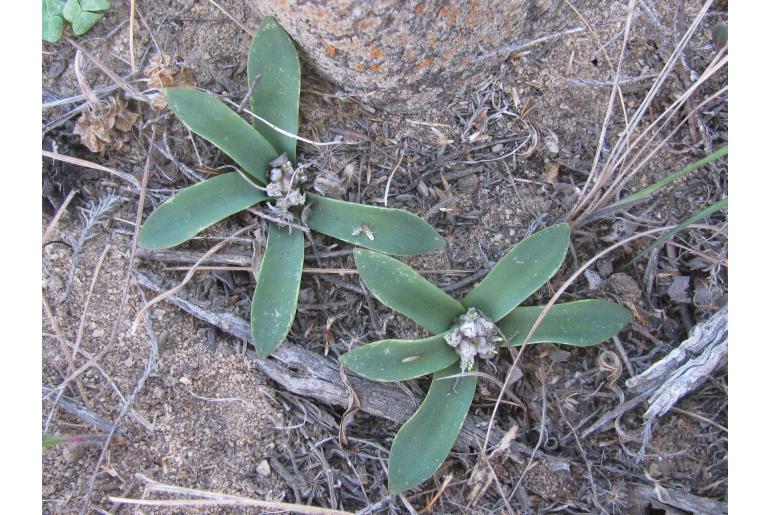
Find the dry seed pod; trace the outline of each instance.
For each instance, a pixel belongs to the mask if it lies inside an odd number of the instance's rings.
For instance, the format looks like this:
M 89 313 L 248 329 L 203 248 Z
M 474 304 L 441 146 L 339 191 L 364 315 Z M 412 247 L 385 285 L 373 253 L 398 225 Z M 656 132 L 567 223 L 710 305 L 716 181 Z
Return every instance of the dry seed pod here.
M 196 83 L 190 70 L 186 68 L 172 64 L 170 55 L 159 53 L 152 57 L 143 72 L 148 78 L 147 84 L 149 88 L 158 90 L 158 92 L 149 95 L 151 107 L 156 110 L 161 110 L 167 108 L 167 102 L 162 89 L 172 87 L 189 87 L 194 88 Z
M 101 152 L 109 148 L 119 150 L 128 138 L 126 133 L 130 130 L 138 118 L 138 114 L 127 110 L 127 102 L 121 97 L 112 97 L 99 103 L 95 108 L 86 110 L 77 121 L 72 134 L 80 136 L 81 143 L 94 153 Z

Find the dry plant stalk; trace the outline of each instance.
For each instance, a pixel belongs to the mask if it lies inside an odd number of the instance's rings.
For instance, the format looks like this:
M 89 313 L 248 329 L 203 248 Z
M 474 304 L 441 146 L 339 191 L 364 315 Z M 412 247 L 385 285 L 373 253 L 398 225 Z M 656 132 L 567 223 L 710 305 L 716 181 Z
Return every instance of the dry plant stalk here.
M 692 114 L 704 106 L 705 101 L 689 111 L 682 122 L 675 126 L 659 142 L 659 136 L 670 125 L 675 114 L 690 101 L 697 90 L 727 64 L 726 47 L 719 49 L 709 65 L 687 90 L 672 102 L 645 129 L 640 128 L 642 121 L 647 117 L 652 104 L 679 61 L 714 0 L 707 0 L 677 44 L 674 50 L 625 128 L 618 136 L 608 155 L 600 162 L 616 92 L 619 91 L 618 74 L 616 73 L 610 100 L 607 109 L 591 172 L 581 192 L 579 200 L 567 216 L 568 220 L 578 223 L 585 222 L 609 204 L 615 197 L 619 196 L 621 188 L 649 162 Z M 629 9 L 629 17 L 622 49 L 625 50 L 633 5 Z M 727 92 L 726 85 L 708 99 L 711 100 Z M 624 55 L 622 50 L 618 66 L 619 72 Z

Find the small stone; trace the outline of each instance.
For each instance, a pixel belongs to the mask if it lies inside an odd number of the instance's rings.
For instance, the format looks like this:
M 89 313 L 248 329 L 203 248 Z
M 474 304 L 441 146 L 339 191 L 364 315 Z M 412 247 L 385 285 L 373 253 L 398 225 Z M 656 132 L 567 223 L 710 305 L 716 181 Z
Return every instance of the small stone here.
M 631 302 L 632 304 L 640 300 L 642 296 L 642 291 L 632 277 L 625 273 L 615 273 L 608 279 L 607 284 L 610 290 L 618 295 L 625 300 Z
M 475 192 L 479 185 L 479 177 L 475 174 L 463 177 L 458 180 L 458 187 L 465 193 L 470 194 Z
M 97 338 L 103 337 L 105 334 L 104 330 L 100 328 L 96 328 L 92 333 L 92 337 Z
M 62 454 L 65 460 L 69 463 L 73 464 L 79 461 L 83 457 L 85 448 L 81 445 L 70 444 L 66 444 L 62 446 Z
M 545 165 L 545 180 L 550 184 L 555 184 L 558 182 L 559 174 L 559 164 L 555 162 L 546 162 Z
M 504 146 L 503 144 L 495 144 L 491 149 L 492 152 L 497 154 L 501 152 L 503 150 Z
M 262 460 L 259 464 L 256 469 L 256 472 L 260 475 L 264 477 L 269 477 L 271 473 L 271 469 L 269 464 L 266 460 Z
M 179 379 L 179 382 L 184 385 L 188 386 L 192 384 L 192 381 L 188 378 L 184 376 Z
M 603 280 L 599 273 L 589 269 L 585 270 L 585 275 L 588 282 L 588 286 L 589 290 L 595 290 L 602 286 Z
M 597 264 L 597 270 L 600 276 L 605 279 L 609 277 L 613 272 L 613 268 L 612 261 L 608 259 L 603 260 L 599 260 Z
M 667 290 L 667 295 L 673 302 L 687 304 L 691 302 L 689 294 L 690 284 L 690 277 L 685 275 L 686 276 L 676 276 Z

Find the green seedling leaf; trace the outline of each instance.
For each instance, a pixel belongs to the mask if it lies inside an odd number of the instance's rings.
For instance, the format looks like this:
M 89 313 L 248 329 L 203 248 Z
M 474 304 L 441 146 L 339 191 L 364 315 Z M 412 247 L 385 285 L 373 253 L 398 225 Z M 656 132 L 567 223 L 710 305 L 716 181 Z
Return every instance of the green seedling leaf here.
M 89 30 L 104 16 L 104 12 L 97 12 L 108 9 L 111 3 L 104 1 L 90 0 L 67 0 L 62 11 L 63 18 L 71 23 L 73 34 L 80 35 L 84 34 Z
M 413 320 L 434 335 L 447 331 L 453 320 L 466 311 L 461 304 L 421 276 L 407 265 L 391 257 L 372 251 L 357 249 L 355 253 L 355 261 L 360 276 L 373 295 L 384 304 Z
M 713 26 L 711 32 L 712 40 L 715 46 L 717 51 L 721 50 L 727 45 L 728 39 L 728 29 L 727 25 L 723 23 L 720 23 Z
M 236 162 L 251 177 L 264 184 L 266 180 L 266 170 L 270 162 L 278 156 L 276 150 L 262 135 L 222 102 L 213 95 L 189 88 L 166 88 L 165 92 L 169 107 L 190 130 L 215 145 Z
M 65 441 L 61 436 L 55 435 L 42 435 L 42 448 L 48 448 L 56 446 L 61 444 Z
M 384 340 L 376 342 L 351 350 L 340 357 L 341 362 L 354 372 L 369 379 L 388 382 L 409 380 L 441 370 L 456 362 L 459 358 L 458 354 L 445 342 L 444 333 L 427 338 L 418 340 Z
M 398 256 L 409 256 L 425 253 L 441 248 L 446 242 L 433 227 L 418 217 L 403 210 L 371 206 L 331 199 L 313 194 L 307 194 L 308 200 L 311 204 L 308 225 L 311 229 L 358 246 Z
M 569 244 L 570 229 L 568 224 L 558 224 L 539 231 L 518 243 L 502 258 L 498 262 L 486 276 L 463 300 L 463 305 L 468 308 L 475 307 L 482 311 L 486 316 L 496 321 L 501 319 L 550 279 L 561 265 Z
M 175 246 L 191 238 L 204 229 L 244 209 L 266 200 L 266 195 L 252 186 L 238 172 L 231 172 L 207 180 L 187 188 L 164 202 L 146 220 L 141 230 L 138 242 L 141 247 L 152 249 L 161 249 Z
M 272 17 L 266 17 L 252 41 L 248 56 L 247 69 L 248 83 L 250 87 L 258 75 L 258 81 L 251 94 L 250 103 L 252 112 L 287 132 L 296 135 L 298 131 L 298 118 L 300 87 L 300 64 L 296 50 L 290 38 Z M 296 139 L 282 134 L 255 118 L 253 125 L 273 146 L 280 153 L 286 153 L 292 163 L 296 163 Z
M 79 0 L 80 5 L 83 10 L 88 11 L 103 11 L 108 9 L 112 6 L 108 0 Z
M 668 240 L 689 226 L 703 218 L 705 218 L 718 211 L 728 206 L 728 196 L 720 200 L 689 217 L 672 229 L 657 239 L 649 246 L 635 256 L 628 264 L 632 264 L 640 259 L 657 246 Z
M 64 4 L 64 0 L 42 0 L 42 38 L 46 41 L 53 43 L 58 42 L 63 34 L 64 21 L 62 14 Z
M 620 207 L 643 200 L 650 196 L 659 190 L 683 176 L 708 164 L 728 154 L 728 146 L 723 146 L 702 159 L 691 163 L 681 170 L 672 174 L 637 192 L 624 198 L 608 207 L 608 210 L 614 208 Z
M 396 494 L 419 484 L 434 474 L 448 455 L 460 431 L 473 399 L 477 380 L 477 376 L 470 376 L 458 379 L 440 379 L 444 377 L 457 374 L 457 367 L 452 365 L 435 374 L 429 390 L 423 402 L 417 411 L 402 427 L 397 434 L 391 448 L 388 467 L 388 489 L 390 493 Z
M 578 346 L 588 346 L 600 343 L 615 335 L 633 319 L 630 311 L 610 301 L 595 299 L 553 305 L 528 343 L 554 343 Z M 499 322 L 498 327 L 510 338 L 508 346 L 521 346 L 542 311 L 544 306 L 533 307 L 518 307 Z
M 282 343 L 290 330 L 296 310 L 304 258 L 304 236 L 301 231 L 269 224 L 268 238 L 251 306 L 251 330 L 257 356 L 266 357 Z

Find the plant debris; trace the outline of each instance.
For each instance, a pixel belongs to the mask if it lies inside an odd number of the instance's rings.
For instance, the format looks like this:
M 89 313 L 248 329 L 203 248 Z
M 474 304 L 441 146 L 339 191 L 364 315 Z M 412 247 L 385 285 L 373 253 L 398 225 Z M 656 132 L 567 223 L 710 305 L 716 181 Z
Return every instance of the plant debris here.
M 144 68 L 143 72 L 149 79 L 147 84 L 149 88 L 157 90 L 157 92 L 149 95 L 151 107 L 156 110 L 164 110 L 167 106 L 167 101 L 162 89 L 170 87 L 184 87 L 195 88 L 196 84 L 191 71 L 187 68 L 172 63 L 171 56 L 167 54 L 160 53 L 153 56 L 150 60 L 148 65 Z
M 80 140 L 91 152 L 98 153 L 110 148 L 120 150 L 128 139 L 128 133 L 138 118 L 138 114 L 128 110 L 126 100 L 121 97 L 111 97 L 96 106 L 86 110 L 78 120 L 72 134 L 80 136 Z

